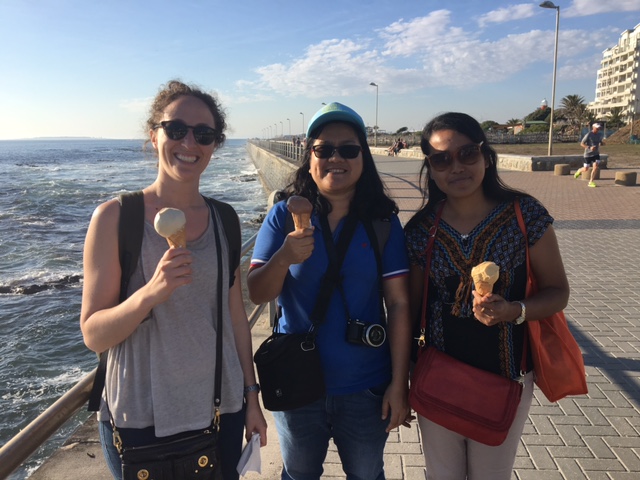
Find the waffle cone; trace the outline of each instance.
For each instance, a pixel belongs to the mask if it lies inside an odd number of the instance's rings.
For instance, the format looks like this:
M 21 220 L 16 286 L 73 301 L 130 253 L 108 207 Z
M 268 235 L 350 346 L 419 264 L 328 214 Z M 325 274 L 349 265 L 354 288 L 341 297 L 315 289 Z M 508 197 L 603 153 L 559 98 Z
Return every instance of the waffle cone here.
M 292 216 L 296 230 L 303 230 L 307 228 L 311 228 L 311 214 L 302 213 L 304 214 L 298 214 L 292 213 Z
M 471 275 L 476 291 L 483 296 L 493 291 L 493 287 L 499 277 L 499 267 L 494 262 L 486 261 L 472 268 Z
M 170 247 L 175 248 L 186 248 L 186 231 L 184 227 L 170 236 L 166 237 L 168 243 Z
M 475 284 L 475 288 L 478 293 L 483 296 L 489 293 L 492 293 L 493 289 L 494 283 L 484 282 L 474 282 Z

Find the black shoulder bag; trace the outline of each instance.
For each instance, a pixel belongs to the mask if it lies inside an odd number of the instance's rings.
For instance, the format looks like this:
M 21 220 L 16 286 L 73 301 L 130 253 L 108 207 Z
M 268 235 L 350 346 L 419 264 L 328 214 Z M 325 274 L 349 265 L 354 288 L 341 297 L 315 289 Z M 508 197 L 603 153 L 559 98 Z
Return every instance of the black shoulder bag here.
M 217 299 L 216 363 L 214 382 L 214 403 L 215 411 L 211 426 L 201 431 L 188 436 L 178 435 L 176 439 L 161 443 L 137 447 L 127 447 L 123 444 L 110 412 L 109 413 L 113 430 L 113 441 L 120 454 L 122 465 L 122 480 L 166 479 L 171 480 L 222 480 L 217 446 L 220 417 L 222 371 L 222 343 L 223 313 L 222 309 L 223 281 L 221 243 L 218 225 L 214 226 L 218 266 Z M 212 210 L 212 218 L 216 218 Z
M 340 271 L 348 245 L 355 231 L 358 219 L 349 214 L 338 242 L 338 251 L 342 253 L 335 262 L 330 261 L 328 269 L 323 278 L 315 306 L 310 316 L 312 326 L 308 332 L 283 334 L 278 332 L 278 322 L 276 322 L 272 335 L 261 344 L 254 355 L 254 359 L 260 383 L 264 407 L 271 411 L 283 411 L 292 410 L 309 404 L 321 398 L 325 393 L 324 376 L 319 352 L 315 343 L 316 329 L 324 320 L 333 291 L 340 280 Z

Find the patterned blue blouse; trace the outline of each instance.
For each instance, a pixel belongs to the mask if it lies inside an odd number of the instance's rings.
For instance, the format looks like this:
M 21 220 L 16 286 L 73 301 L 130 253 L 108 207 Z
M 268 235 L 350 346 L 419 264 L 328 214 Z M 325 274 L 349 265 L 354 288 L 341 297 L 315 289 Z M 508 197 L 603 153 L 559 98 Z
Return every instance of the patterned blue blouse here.
M 473 284 L 470 274 L 472 267 L 485 261 L 493 261 L 500 267 L 500 276 L 492 291 L 510 301 L 521 300 L 525 297 L 526 281 L 526 264 L 525 239 L 518 225 L 513 202 L 505 202 L 498 205 L 467 235 L 462 235 L 441 218 L 435 240 L 429 277 L 427 312 L 427 343 L 470 365 L 514 379 L 519 376 L 525 327 L 506 322 L 488 328 L 473 317 L 471 291 Z M 425 250 L 429 239 L 428 233 L 435 219 L 435 213 L 422 210 L 407 224 L 405 231 L 410 264 L 425 269 Z M 519 201 L 527 231 L 529 246 L 533 246 L 542 236 L 553 221 L 545 207 L 532 197 L 520 197 Z

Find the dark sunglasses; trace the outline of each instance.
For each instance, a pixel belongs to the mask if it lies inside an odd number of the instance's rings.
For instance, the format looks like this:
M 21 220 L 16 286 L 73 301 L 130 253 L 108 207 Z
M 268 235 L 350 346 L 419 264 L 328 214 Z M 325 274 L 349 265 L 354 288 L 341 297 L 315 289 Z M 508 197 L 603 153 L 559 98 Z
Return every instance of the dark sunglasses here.
M 169 121 L 163 121 L 153 127 L 155 129 L 162 128 L 169 139 L 176 141 L 181 140 L 186 137 L 189 129 L 192 129 L 194 137 L 197 143 L 204 146 L 212 144 L 216 139 L 218 135 L 217 131 L 215 129 L 205 125 L 190 126 L 179 120 L 173 120 Z
M 456 151 L 452 153 L 447 151 L 432 154 L 426 156 L 431 167 L 436 171 L 444 171 L 450 168 L 453 162 L 454 158 L 460 163 L 468 166 L 473 165 L 479 161 L 482 157 L 481 153 L 482 153 L 481 147 L 484 142 L 479 143 L 481 144 L 472 144 L 464 145 Z
M 311 146 L 311 148 L 318 159 L 327 159 L 333 157 L 336 150 L 343 159 L 353 159 L 357 157 L 362 150 L 362 147 L 358 145 L 349 145 L 335 146 L 328 144 L 322 144 L 318 145 Z

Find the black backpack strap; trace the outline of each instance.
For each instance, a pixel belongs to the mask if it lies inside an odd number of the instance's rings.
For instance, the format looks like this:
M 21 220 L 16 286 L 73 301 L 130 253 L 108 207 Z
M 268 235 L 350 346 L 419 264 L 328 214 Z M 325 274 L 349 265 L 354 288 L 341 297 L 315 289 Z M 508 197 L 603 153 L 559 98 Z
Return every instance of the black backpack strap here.
M 122 303 L 127 297 L 128 286 L 132 274 L 136 267 L 141 250 L 144 225 L 144 203 L 142 191 L 121 194 L 118 199 L 121 205 L 118 232 L 119 259 L 121 268 L 121 277 L 119 302 Z M 99 362 L 89 399 L 88 411 L 98 411 L 100 406 L 101 398 L 105 383 L 108 352 L 104 351 L 99 356 Z
M 241 232 L 239 218 L 234 208 L 230 205 L 224 202 L 205 196 L 204 198 L 211 210 L 212 216 L 214 215 L 214 211 L 217 211 L 221 219 L 223 228 L 227 241 L 229 254 L 230 281 L 229 285 L 230 287 L 234 284 L 235 278 L 235 272 L 240 262 L 240 257 L 242 246 Z

